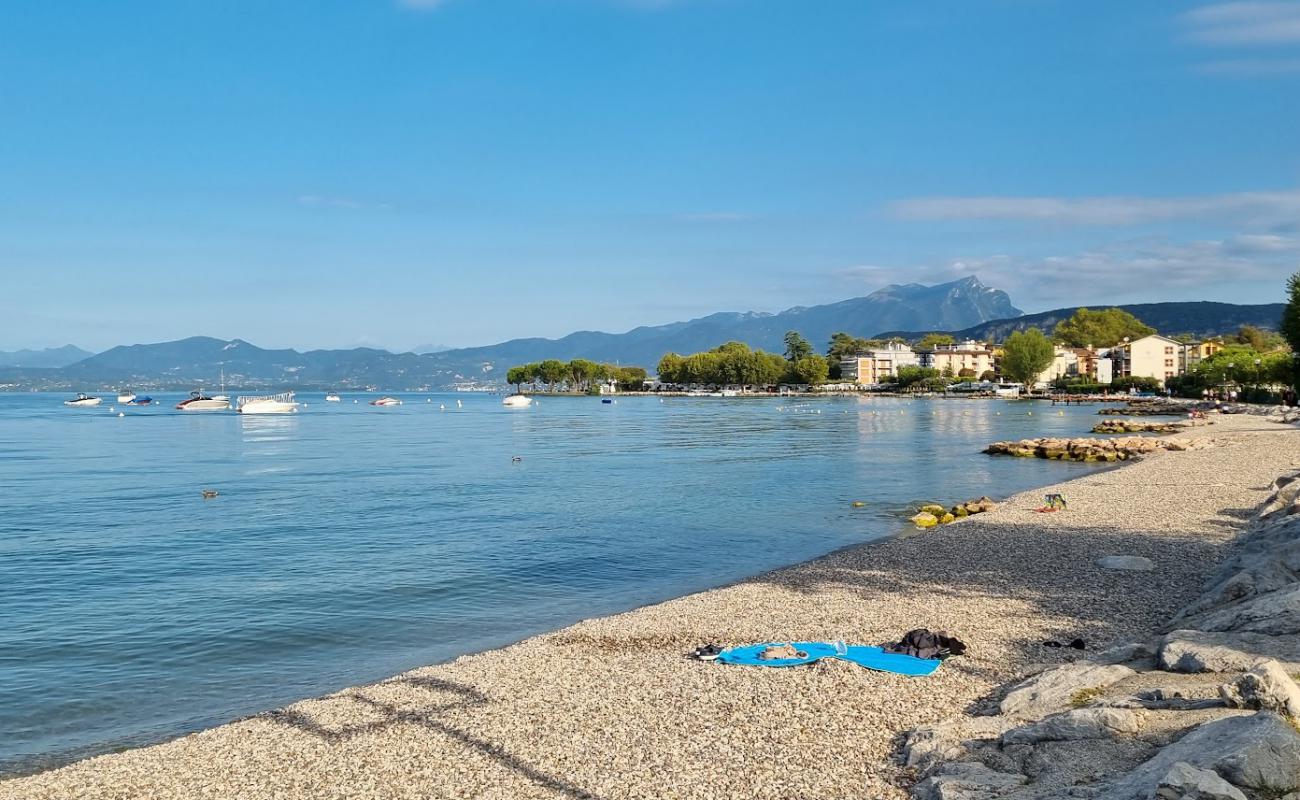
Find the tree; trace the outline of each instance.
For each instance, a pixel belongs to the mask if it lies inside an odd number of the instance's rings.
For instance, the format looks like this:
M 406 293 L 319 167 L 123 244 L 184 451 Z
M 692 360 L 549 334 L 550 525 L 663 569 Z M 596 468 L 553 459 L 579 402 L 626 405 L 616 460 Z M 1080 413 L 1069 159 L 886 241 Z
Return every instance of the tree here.
M 1112 347 L 1125 338 L 1136 339 L 1156 333 L 1155 329 L 1144 324 L 1130 313 L 1118 308 L 1112 308 L 1096 311 L 1081 307 L 1070 319 L 1059 322 L 1054 331 L 1054 338 L 1058 343 L 1072 347 Z
M 888 382 L 896 384 L 899 388 L 903 388 L 941 378 L 938 370 L 933 368 L 908 365 L 897 367 L 896 373 Z
M 812 346 L 796 331 L 787 331 L 784 338 L 785 350 L 785 357 L 787 361 L 794 363 L 813 354 Z
M 827 361 L 823 356 L 813 354 L 800 359 L 790 364 L 789 373 L 787 377 L 787 383 L 806 384 L 812 386 L 823 384 L 827 381 L 829 365 Z
M 540 362 L 537 366 L 537 374 L 539 379 L 548 384 L 548 390 L 553 392 L 555 384 L 565 379 L 568 373 L 568 365 L 556 359 L 548 359 Z
M 916 345 L 917 349 L 933 349 L 940 345 L 950 345 L 955 343 L 954 337 L 948 334 L 933 332 L 927 334 L 918 341 Z
M 1233 341 L 1247 346 L 1260 353 L 1272 352 L 1285 346 L 1285 339 L 1279 334 L 1246 324 L 1239 327 L 1238 332 L 1232 337 Z
M 1300 270 L 1289 278 L 1287 284 L 1288 300 L 1283 312 L 1280 325 L 1280 333 L 1291 348 L 1293 359 L 1300 359 Z M 1293 388 L 1300 392 L 1300 363 L 1292 362 L 1291 367 Z
M 1003 345 L 1002 372 L 1005 378 L 1032 387 L 1041 373 L 1051 365 L 1055 356 L 1052 343 L 1038 328 L 1012 333 Z
M 590 386 L 592 380 L 596 378 L 600 367 L 597 363 L 586 359 L 577 358 L 570 361 L 566 366 L 567 376 L 569 380 L 571 390 L 578 391 L 586 391 Z
M 527 366 L 516 366 L 510 368 L 507 372 L 507 382 L 516 386 L 516 392 L 522 392 L 522 384 L 528 380 L 528 371 Z
M 614 372 L 613 376 L 622 391 L 638 391 L 643 390 L 647 376 L 647 371 L 640 367 L 619 367 Z
M 682 374 L 682 369 L 684 361 L 683 357 L 670 351 L 662 357 L 657 366 L 657 376 L 660 382 L 667 383 L 683 383 Z

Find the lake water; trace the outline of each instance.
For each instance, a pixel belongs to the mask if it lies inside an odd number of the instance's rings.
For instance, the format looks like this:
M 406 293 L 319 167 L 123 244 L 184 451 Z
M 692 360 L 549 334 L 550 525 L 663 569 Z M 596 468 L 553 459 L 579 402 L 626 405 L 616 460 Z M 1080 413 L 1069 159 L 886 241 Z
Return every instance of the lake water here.
M 895 532 L 907 504 L 931 499 L 949 503 L 983 494 L 999 496 L 1077 475 L 1091 468 L 1067 463 L 991 458 L 979 452 L 992 439 L 1086 432 L 1096 407 L 1052 408 L 1045 404 L 971 400 L 626 398 L 607 405 L 594 398 L 545 398 L 531 410 L 504 409 L 497 396 L 404 394 L 402 407 L 372 408 L 365 394 L 326 404 L 321 394 L 299 396 L 309 405 L 293 417 L 175 412 L 178 395 L 158 395 L 159 407 L 66 409 L 63 395 L 0 394 L 0 774 L 37 770 L 82 756 L 165 738 L 571 623 L 717 585 Z

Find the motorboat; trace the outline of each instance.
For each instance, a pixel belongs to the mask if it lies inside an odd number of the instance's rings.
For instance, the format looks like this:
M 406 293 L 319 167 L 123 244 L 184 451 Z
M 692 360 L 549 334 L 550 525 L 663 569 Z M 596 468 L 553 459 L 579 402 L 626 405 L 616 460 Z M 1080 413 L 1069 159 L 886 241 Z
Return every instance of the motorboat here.
M 135 406 L 145 406 L 150 405 L 154 402 L 152 398 L 148 396 L 140 397 L 133 396 L 131 400 L 127 401 L 124 405 Z
M 224 395 L 208 396 L 197 390 L 190 393 L 190 397 L 177 404 L 175 408 L 184 411 L 205 411 L 228 410 L 231 406 L 229 398 Z
M 326 402 L 341 402 L 341 397 L 336 393 L 331 392 L 327 394 L 324 398 Z
M 503 406 L 510 408 L 528 408 L 532 403 L 532 399 L 526 395 L 518 394 L 505 397 L 502 402 Z
M 293 392 L 261 396 L 237 397 L 236 408 L 237 412 L 243 414 L 285 414 L 297 412 L 299 404 L 295 401 Z
M 117 402 L 120 404 L 131 404 L 136 398 L 135 393 L 128 388 L 119 391 L 117 398 Z
M 375 406 L 397 406 L 402 404 L 401 400 L 391 397 L 386 396 L 372 401 L 371 400 L 370 405 Z
M 65 406 L 76 407 L 87 407 L 96 406 L 103 402 L 101 398 L 88 395 L 84 393 L 79 393 L 75 399 L 63 401 Z

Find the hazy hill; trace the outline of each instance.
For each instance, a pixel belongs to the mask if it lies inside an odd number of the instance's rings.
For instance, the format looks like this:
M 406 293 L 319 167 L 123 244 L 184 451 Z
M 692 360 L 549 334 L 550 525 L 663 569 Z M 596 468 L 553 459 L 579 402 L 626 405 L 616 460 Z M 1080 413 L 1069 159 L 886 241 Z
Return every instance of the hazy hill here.
M 38 350 L 25 349 L 9 352 L 0 351 L 0 367 L 45 368 L 62 368 L 86 358 L 94 354 L 70 344 L 61 347 Z

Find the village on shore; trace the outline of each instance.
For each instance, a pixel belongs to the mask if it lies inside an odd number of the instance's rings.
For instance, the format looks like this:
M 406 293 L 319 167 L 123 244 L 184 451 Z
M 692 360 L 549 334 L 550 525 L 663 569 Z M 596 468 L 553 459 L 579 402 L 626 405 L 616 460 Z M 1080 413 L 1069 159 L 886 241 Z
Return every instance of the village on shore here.
M 969 396 L 1122 396 L 1145 393 L 1215 400 L 1294 404 L 1293 377 L 1295 355 L 1279 333 L 1247 325 L 1228 336 L 1163 335 L 1119 308 L 1097 311 L 1084 309 L 1058 324 L 1050 337 L 1036 329 L 1015 332 L 999 343 L 971 340 L 957 341 L 949 334 L 931 333 L 910 341 L 904 338 L 866 339 L 839 332 L 832 337 L 824 356 L 814 352 L 811 344 L 796 331 L 786 333 L 784 354 L 767 353 L 740 342 L 728 342 L 712 350 L 683 356 L 673 352 L 662 356 L 654 376 L 641 367 L 603 364 L 585 359 L 540 361 L 510 368 L 506 379 L 521 392 L 608 394 L 618 392 L 728 396 L 810 393 L 894 393 Z

